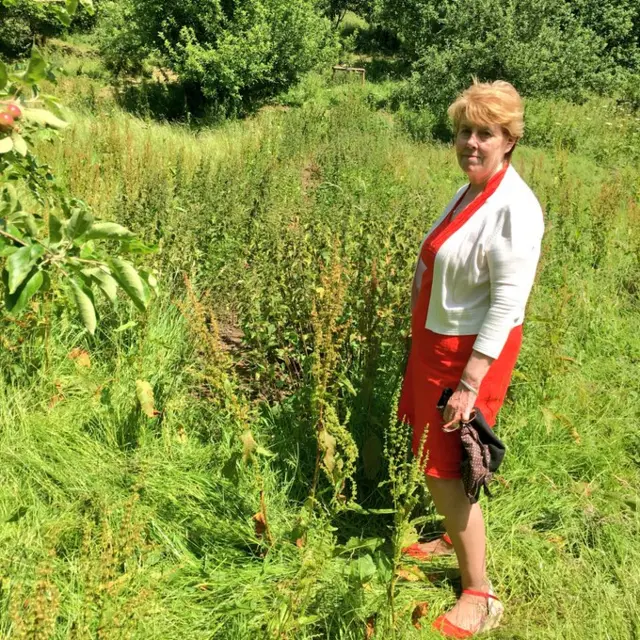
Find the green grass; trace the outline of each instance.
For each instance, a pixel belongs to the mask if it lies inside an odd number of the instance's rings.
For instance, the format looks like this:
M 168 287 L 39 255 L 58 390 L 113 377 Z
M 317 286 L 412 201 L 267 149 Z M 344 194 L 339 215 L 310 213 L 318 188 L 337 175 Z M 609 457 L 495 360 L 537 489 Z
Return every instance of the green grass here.
M 363 638 L 366 620 L 376 614 L 377 637 L 387 637 L 391 516 L 335 507 L 329 482 L 321 477 L 319 510 L 305 508 L 316 456 L 315 405 L 318 327 L 313 310 L 340 299 L 336 322 L 345 326 L 327 392 L 361 451 L 383 441 L 404 355 L 410 278 L 420 237 L 463 179 L 448 146 L 413 141 L 398 118 L 376 110 L 375 87 L 326 86 L 312 78 L 289 97 L 290 110 L 265 109 L 253 118 L 211 129 L 137 119 L 123 111 L 102 83 L 99 66 L 72 63 L 58 90 L 76 111 L 75 124 L 58 142 L 38 148 L 66 189 L 89 202 L 98 216 L 126 223 L 159 249 L 146 259 L 159 270 L 163 293 L 144 317 L 122 300 L 115 311 L 105 310 L 95 339 L 84 334 L 73 312 L 50 299 L 48 308 L 34 308 L 19 325 L 2 319 L 0 425 L 0 633 L 3 637 L 110 638 Z M 614 116 L 605 136 L 586 119 L 593 107 L 571 108 L 575 145 L 556 144 L 568 132 L 560 125 L 550 138 L 516 150 L 515 163 L 545 208 L 547 230 L 537 282 L 529 308 L 522 354 L 498 427 L 509 449 L 496 497 L 486 505 L 490 575 L 508 608 L 504 626 L 489 638 L 629 640 L 640 635 L 639 396 L 637 379 L 640 345 L 637 329 L 640 269 L 640 174 L 632 162 L 621 162 L 630 119 Z M 429 601 L 428 623 L 454 601 L 455 566 L 448 560 L 421 567 L 433 580 L 397 583 L 397 638 L 430 638 L 427 622 L 420 632 L 411 625 L 411 611 L 417 602 Z M 375 458 L 368 470 L 360 458 L 355 476 L 359 504 L 368 509 L 389 509 L 387 461 Z M 229 465 L 242 451 L 240 436 L 247 427 L 275 457 L 257 455 L 251 465 Z M 151 382 L 160 416 L 147 419 L 137 406 L 135 380 Z M 274 543 L 271 548 L 254 530 L 262 490 Z M 240 349 L 218 346 L 215 317 L 222 337 L 244 332 Z M 202 311 L 184 289 L 183 272 L 203 298 Z M 349 538 L 381 538 L 368 549 L 348 547 Z M 436 529 L 439 521 L 429 508 L 426 529 Z M 77 347 L 89 353 L 90 366 L 77 357 Z

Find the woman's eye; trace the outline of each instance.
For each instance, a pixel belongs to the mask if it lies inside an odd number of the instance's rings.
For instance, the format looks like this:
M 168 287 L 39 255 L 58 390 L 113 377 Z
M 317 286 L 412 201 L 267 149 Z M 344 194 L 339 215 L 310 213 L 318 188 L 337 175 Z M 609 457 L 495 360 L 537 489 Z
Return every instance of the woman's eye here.
M 492 136 L 492 132 L 489 130 L 483 130 L 479 132 L 480 137 L 483 139 L 487 139 L 491 137 Z

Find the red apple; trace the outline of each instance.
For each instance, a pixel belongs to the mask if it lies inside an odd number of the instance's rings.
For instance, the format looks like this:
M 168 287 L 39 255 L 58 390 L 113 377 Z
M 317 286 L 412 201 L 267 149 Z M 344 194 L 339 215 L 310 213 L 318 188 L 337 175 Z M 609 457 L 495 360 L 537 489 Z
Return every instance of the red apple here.
M 6 105 L 5 110 L 8 113 L 16 120 L 20 119 L 22 116 L 22 111 L 18 105 L 14 103 L 10 103 Z
M 0 113 L 0 129 L 12 129 L 14 125 L 14 117 L 10 113 L 5 111 L 5 112 Z

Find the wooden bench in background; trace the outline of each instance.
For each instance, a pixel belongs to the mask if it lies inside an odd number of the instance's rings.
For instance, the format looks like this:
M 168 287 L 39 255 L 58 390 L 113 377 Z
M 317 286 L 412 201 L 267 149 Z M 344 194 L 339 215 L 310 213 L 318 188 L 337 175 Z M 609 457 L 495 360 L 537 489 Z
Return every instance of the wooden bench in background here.
M 361 84 L 364 85 L 365 83 L 365 76 L 366 72 L 364 68 L 356 67 L 352 67 L 345 65 L 336 65 L 332 67 L 332 79 L 335 78 L 336 71 L 337 72 L 356 73 L 360 75 L 361 79 Z

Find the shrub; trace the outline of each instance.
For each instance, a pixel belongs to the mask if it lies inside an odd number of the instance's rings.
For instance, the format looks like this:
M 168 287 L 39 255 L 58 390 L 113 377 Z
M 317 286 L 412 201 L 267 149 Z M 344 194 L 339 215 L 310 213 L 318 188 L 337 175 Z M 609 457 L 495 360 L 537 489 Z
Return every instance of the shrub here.
M 595 20 L 588 20 L 569 2 L 548 3 L 543 0 L 477 0 L 473 2 L 403 2 L 385 3 L 380 18 L 393 25 L 402 42 L 406 56 L 414 59 L 413 102 L 419 104 L 427 102 L 440 112 L 460 90 L 469 84 L 473 75 L 487 81 L 499 78 L 510 80 L 524 95 L 550 95 L 582 101 L 590 91 L 604 92 L 616 87 L 619 80 L 617 61 L 613 57 L 606 38 L 613 38 L 613 30 L 595 29 Z
M 91 27 L 94 13 L 92 3 L 85 2 L 78 6 L 74 15 L 66 14 L 64 9 L 56 3 L 44 2 L 5 0 L 0 0 L 0 57 L 7 59 L 13 59 L 28 56 L 34 41 L 42 43 L 48 38 L 62 34 L 66 28 L 72 25 L 78 28 L 87 29 Z
M 31 45 L 32 39 L 32 34 L 28 22 L 20 16 L 10 15 L 0 5 L 0 57 L 7 59 L 13 58 L 27 54 Z
M 10 3 L 6 5 L 0 2 L 0 56 L 10 59 L 27 55 L 35 38 L 41 40 L 61 33 L 63 28 L 51 5 L 33 2 Z
M 228 114 L 245 112 L 252 105 L 294 84 L 301 74 L 334 57 L 336 39 L 330 29 L 330 22 L 317 11 L 313 0 L 244 0 L 231 4 L 218 0 L 190 1 L 169 5 L 159 0 L 126 1 L 111 5 L 101 33 L 102 49 L 111 68 L 116 72 L 132 70 L 146 57 L 155 55 L 159 64 L 170 67 L 189 90 L 192 103 L 205 100 L 209 108 Z
M 606 41 L 605 53 L 620 67 L 637 71 L 640 67 L 640 50 L 638 46 L 640 42 L 640 4 L 635 0 L 574 0 L 571 4 L 572 11 L 582 24 Z

